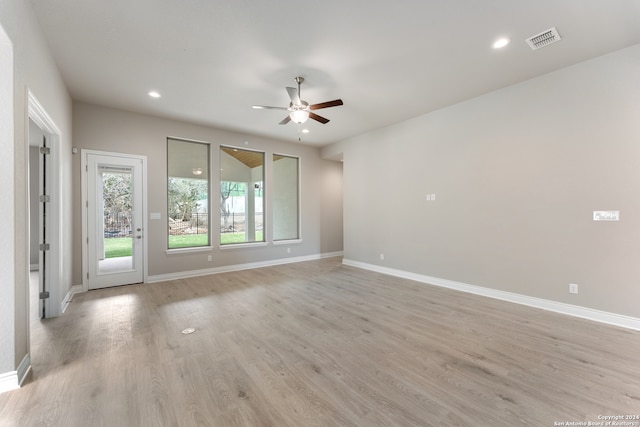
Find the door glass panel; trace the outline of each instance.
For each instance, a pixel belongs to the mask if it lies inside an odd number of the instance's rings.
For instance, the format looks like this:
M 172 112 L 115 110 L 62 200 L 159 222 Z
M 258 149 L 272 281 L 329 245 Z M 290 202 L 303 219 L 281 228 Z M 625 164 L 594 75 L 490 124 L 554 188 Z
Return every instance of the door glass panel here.
M 132 168 L 102 165 L 98 167 L 97 185 L 98 195 L 98 217 L 103 219 L 97 223 L 97 236 L 98 274 L 118 273 L 133 270 L 133 240 L 134 236 L 133 229 L 134 225 L 132 219 Z

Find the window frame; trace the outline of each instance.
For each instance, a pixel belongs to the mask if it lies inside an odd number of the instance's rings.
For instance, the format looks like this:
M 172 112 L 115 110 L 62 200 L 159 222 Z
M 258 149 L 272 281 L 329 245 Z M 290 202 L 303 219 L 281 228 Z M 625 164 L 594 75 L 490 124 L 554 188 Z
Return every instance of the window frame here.
M 223 169 L 223 158 L 222 153 L 224 149 L 228 149 L 236 151 L 241 151 L 262 154 L 262 235 L 262 240 L 249 241 L 233 243 L 222 243 L 222 238 L 223 234 L 220 228 L 220 224 L 218 224 L 218 246 L 222 250 L 246 247 L 258 247 L 267 246 L 269 242 L 267 231 L 269 223 L 267 216 L 267 196 L 268 192 L 267 177 L 267 158 L 268 152 L 264 150 L 241 147 L 225 144 L 220 144 L 218 148 L 219 176 L 217 188 L 217 200 L 220 200 L 220 187 L 223 182 L 241 182 L 233 180 L 225 180 L 222 175 Z M 222 219 L 222 213 L 218 206 L 218 222 L 220 223 Z M 234 156 L 226 152 L 226 155 L 233 157 Z
M 212 221 L 211 202 L 213 184 L 212 163 L 212 143 L 209 142 L 170 136 L 166 138 L 166 194 L 167 198 L 166 215 L 167 215 L 166 224 L 167 235 L 166 242 L 166 254 L 175 254 L 197 252 L 205 252 L 212 251 L 214 247 L 213 244 L 211 225 Z M 207 169 L 207 217 L 207 236 L 208 244 L 204 245 L 171 248 L 169 239 L 170 235 L 169 230 L 169 219 L 170 215 L 169 196 L 169 180 L 172 176 L 170 174 L 170 164 L 169 149 L 170 141 L 174 141 L 184 143 L 198 144 L 206 146 L 207 150 L 207 159 L 206 163 Z
M 297 199 L 297 237 L 291 238 L 275 239 L 275 219 L 272 218 L 271 240 L 274 245 L 281 245 L 285 244 L 298 243 L 302 242 L 302 172 L 302 160 L 301 156 L 282 153 L 280 152 L 272 152 L 272 181 L 276 181 L 273 177 L 275 164 L 274 156 L 278 156 L 295 159 L 297 160 L 297 170 L 296 168 L 297 176 L 297 189 L 296 193 Z M 275 188 L 271 188 L 271 194 L 272 206 L 271 213 L 275 218 L 275 200 L 273 200 L 276 190 Z

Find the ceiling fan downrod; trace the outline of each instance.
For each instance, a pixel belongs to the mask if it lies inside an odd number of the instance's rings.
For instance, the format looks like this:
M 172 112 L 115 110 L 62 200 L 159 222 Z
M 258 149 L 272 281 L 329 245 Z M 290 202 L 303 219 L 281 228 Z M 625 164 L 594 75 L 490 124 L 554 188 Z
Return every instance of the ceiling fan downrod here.
M 305 79 L 303 78 L 305 77 L 297 76 L 299 77 L 295 77 L 294 79 L 297 84 L 298 98 L 301 99 L 300 94 L 301 93 L 300 89 L 301 83 L 303 83 Z

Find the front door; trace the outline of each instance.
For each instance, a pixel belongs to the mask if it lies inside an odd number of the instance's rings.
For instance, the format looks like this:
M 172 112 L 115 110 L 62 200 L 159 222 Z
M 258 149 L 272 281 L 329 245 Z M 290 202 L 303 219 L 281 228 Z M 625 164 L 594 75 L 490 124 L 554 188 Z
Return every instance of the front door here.
M 144 244 L 143 179 L 145 158 L 112 153 L 96 153 L 86 152 L 85 157 L 87 227 L 86 225 L 87 262 L 87 272 L 88 290 L 144 282 Z

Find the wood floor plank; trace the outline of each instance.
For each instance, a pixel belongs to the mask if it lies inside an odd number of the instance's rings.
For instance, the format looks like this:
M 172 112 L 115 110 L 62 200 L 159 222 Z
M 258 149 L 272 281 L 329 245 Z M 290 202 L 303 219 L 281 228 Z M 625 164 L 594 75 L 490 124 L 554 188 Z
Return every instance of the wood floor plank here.
M 522 306 L 343 266 L 339 257 L 323 260 L 149 284 L 99 290 L 76 295 L 63 317 L 41 321 L 32 317 L 32 375 L 21 389 L 0 395 L 0 426 L 7 426 L 312 426 L 552 426 L 556 422 L 595 422 L 601 414 L 640 414 L 640 333 Z M 194 328 L 194 334 L 182 334 L 185 328 Z

